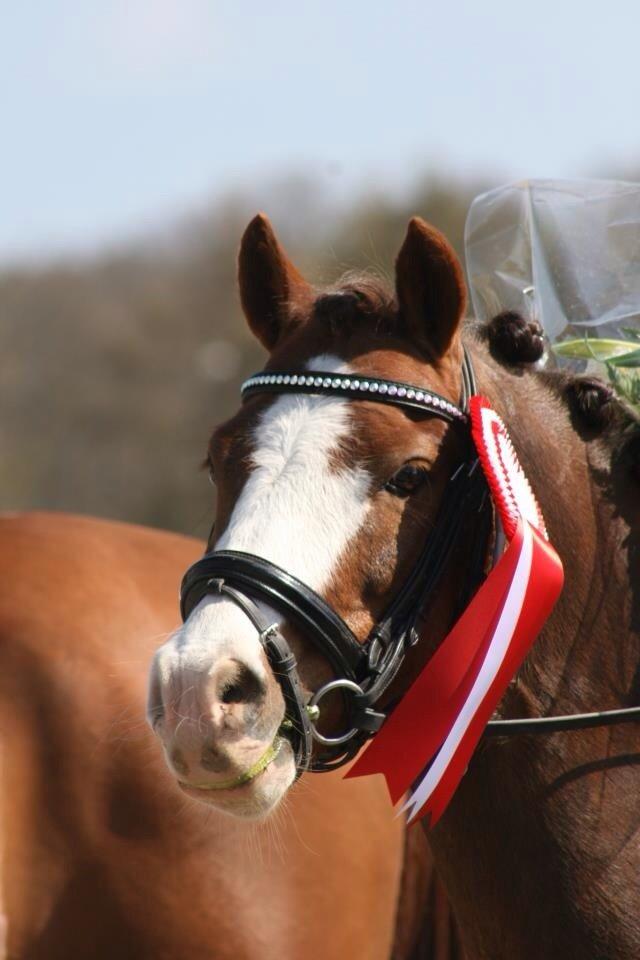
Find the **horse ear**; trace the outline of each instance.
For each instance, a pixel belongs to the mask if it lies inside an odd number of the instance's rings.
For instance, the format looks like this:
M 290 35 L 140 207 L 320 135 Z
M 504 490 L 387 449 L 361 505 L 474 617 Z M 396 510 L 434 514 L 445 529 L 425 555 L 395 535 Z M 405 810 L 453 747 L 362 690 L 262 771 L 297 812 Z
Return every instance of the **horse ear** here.
M 238 274 L 241 304 L 251 330 L 267 350 L 271 351 L 286 332 L 296 324 L 291 306 L 310 299 L 312 289 L 289 260 L 284 250 L 279 243 L 266 215 L 258 214 L 247 227 L 242 238 L 239 255 Z
M 462 268 L 453 248 L 441 233 L 421 219 L 416 217 L 411 219 L 406 236 L 396 261 L 396 291 L 401 321 L 410 336 L 425 347 L 432 358 L 439 359 L 447 352 L 453 341 L 466 306 L 466 290 Z

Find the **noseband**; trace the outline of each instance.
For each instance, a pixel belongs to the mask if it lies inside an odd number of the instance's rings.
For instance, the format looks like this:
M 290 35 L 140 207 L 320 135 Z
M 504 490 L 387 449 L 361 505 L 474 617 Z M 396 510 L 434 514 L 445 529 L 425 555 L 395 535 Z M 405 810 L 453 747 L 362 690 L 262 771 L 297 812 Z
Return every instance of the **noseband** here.
M 325 771 L 345 764 L 381 726 L 391 705 L 380 708 L 381 700 L 399 671 L 407 650 L 419 640 L 418 623 L 457 543 L 466 518 L 473 518 L 469 551 L 473 559 L 470 575 L 461 592 L 460 607 L 464 607 L 484 576 L 487 547 L 494 523 L 493 507 L 469 432 L 468 401 L 476 391 L 473 366 L 465 349 L 462 370 L 462 386 L 459 405 L 432 391 L 397 381 L 331 374 L 321 371 L 259 373 L 251 377 L 242 385 L 242 398 L 262 393 L 327 395 L 386 404 L 442 419 L 462 429 L 466 450 L 464 458 L 449 479 L 438 515 L 416 564 L 403 586 L 363 643 L 359 642 L 344 620 L 311 588 L 269 560 L 246 552 L 230 550 L 211 551 L 187 570 L 181 586 L 181 612 L 184 621 L 206 595 L 222 595 L 237 605 L 255 627 L 271 667 L 281 687 L 287 709 L 283 729 L 293 747 L 298 774 L 306 770 Z M 277 611 L 280 617 L 295 624 L 330 664 L 336 678 L 318 689 L 307 702 L 302 691 L 294 655 L 278 624 L 267 617 L 260 604 Z M 550 732 L 640 719 L 640 707 L 626 709 L 560 717 L 491 721 L 485 735 Z M 321 700 L 333 690 L 342 693 L 348 719 L 346 732 L 338 736 L 324 736 L 317 728 Z M 497 534 L 495 553 L 499 552 L 500 538 Z M 313 740 L 321 745 L 313 755 Z

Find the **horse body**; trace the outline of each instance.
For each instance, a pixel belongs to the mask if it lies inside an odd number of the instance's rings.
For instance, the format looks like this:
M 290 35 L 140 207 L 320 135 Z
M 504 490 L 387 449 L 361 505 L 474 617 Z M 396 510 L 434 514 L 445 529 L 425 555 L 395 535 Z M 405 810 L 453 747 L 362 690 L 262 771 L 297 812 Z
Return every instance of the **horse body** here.
M 401 824 L 389 817 L 384 791 L 373 783 L 342 783 L 339 774 L 304 784 L 275 824 L 244 823 L 188 801 L 179 793 L 161 761 L 144 720 L 146 663 L 176 621 L 176 587 L 181 571 L 201 553 L 201 543 L 186 538 L 130 526 L 89 519 L 35 514 L 0 519 L 0 728 L 3 732 L 2 767 L 0 910 L 4 923 L 5 954 L 11 960 L 190 958 L 284 960 L 317 955 L 338 960 L 348 956 L 381 960 L 391 955 L 405 845 Z M 402 929 L 394 957 L 412 956 L 429 888 L 430 866 L 414 837 L 403 872 L 420 891 L 418 903 L 402 896 L 398 921 Z
M 240 293 L 250 327 L 270 353 L 267 372 L 318 372 L 318 389 L 276 394 L 249 394 L 238 414 L 214 434 L 208 456 L 219 487 L 216 530 L 209 546 L 256 554 L 305 580 L 363 644 L 412 571 L 441 507 L 449 477 L 468 449 L 466 427 L 360 398 L 330 394 L 336 371 L 368 386 L 371 379 L 401 381 L 455 404 L 461 392 L 462 330 L 465 295 L 461 266 L 444 238 L 419 220 L 413 220 L 397 260 L 395 297 L 377 282 L 352 280 L 320 296 L 303 281 L 276 240 L 267 220 L 258 216 L 246 231 L 240 251 Z M 634 725 L 497 741 L 479 748 L 452 804 L 429 836 L 473 960 L 605 960 L 631 960 L 640 954 L 640 924 L 636 912 L 640 855 L 635 798 L 639 787 L 638 731 Z M 472 335 L 464 335 L 481 388 L 508 425 L 567 573 L 563 596 L 500 709 L 503 718 L 580 712 L 627 705 L 637 698 L 637 670 L 640 663 L 637 488 L 605 442 L 584 443 L 552 378 L 502 369 Z M 297 759 L 285 731 L 289 709 L 261 642 L 260 623 L 274 621 L 296 655 L 306 701 L 335 674 L 298 625 L 268 609 L 260 621 L 211 580 L 219 593 L 201 599 L 181 629 L 162 646 L 153 663 L 149 716 L 181 787 L 211 806 L 252 817 L 271 811 L 295 778 Z M 439 584 L 422 613 L 420 641 L 407 650 L 401 671 L 376 706 L 386 710 L 401 696 L 449 631 L 470 568 L 479 517 L 468 514 Z M 344 707 L 323 707 L 329 734 L 350 728 Z M 182 725 L 175 703 L 182 703 L 188 720 Z M 183 744 L 188 748 L 188 762 L 178 766 Z
M 625 960 L 640 955 L 640 925 L 636 912 L 640 866 L 640 812 L 632 799 L 640 788 L 638 725 L 632 724 L 486 743 L 481 746 L 448 811 L 431 834 L 431 844 L 474 958 L 601 958 Z M 637 704 L 640 643 L 637 485 L 606 441 L 586 443 L 577 432 L 551 378 L 506 371 L 494 364 L 478 345 L 472 346 L 480 387 L 509 425 L 515 446 L 542 507 L 551 540 L 564 562 L 565 586 L 555 610 L 499 708 L 502 716 L 541 716 L 584 712 Z

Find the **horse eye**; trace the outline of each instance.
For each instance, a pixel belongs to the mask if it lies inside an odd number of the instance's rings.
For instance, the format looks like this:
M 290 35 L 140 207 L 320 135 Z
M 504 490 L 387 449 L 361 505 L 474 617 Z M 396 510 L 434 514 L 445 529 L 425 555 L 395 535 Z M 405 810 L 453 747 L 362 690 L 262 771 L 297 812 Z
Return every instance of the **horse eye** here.
M 427 472 L 425 468 L 414 464 L 407 464 L 396 472 L 386 484 L 385 489 L 397 496 L 406 497 L 414 493 L 423 485 L 427 478 Z

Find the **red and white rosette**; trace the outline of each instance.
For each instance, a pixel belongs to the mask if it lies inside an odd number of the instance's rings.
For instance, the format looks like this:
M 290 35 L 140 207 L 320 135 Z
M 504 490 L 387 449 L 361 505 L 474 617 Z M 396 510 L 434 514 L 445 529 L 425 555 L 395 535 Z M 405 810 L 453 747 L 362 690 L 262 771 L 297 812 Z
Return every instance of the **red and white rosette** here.
M 503 421 L 483 396 L 473 396 L 470 402 L 472 435 L 481 464 L 508 541 L 513 540 L 520 517 L 526 520 L 548 541 L 548 536 L 541 510 L 522 467 L 518 459 Z
M 472 396 L 470 403 L 472 435 L 508 544 L 504 553 L 457 622 L 377 734 L 346 775 L 351 777 L 383 772 L 394 804 L 410 791 L 402 808 L 411 822 L 428 815 L 432 827 L 444 811 L 460 781 L 484 729 L 506 689 L 548 617 L 562 589 L 563 577 L 562 565 L 548 538 L 540 508 L 515 452 L 504 423 L 483 396 Z

